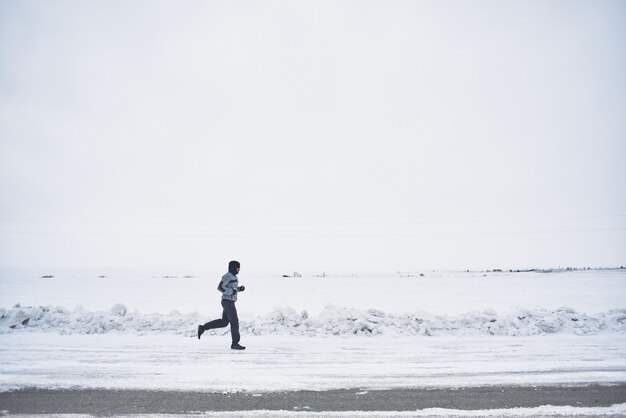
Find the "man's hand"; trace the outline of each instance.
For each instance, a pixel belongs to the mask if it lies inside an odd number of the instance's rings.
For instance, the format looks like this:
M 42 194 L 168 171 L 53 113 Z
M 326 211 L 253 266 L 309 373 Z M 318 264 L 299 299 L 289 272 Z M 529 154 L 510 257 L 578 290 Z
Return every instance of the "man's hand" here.
M 238 291 L 243 291 L 245 290 L 245 286 L 242 285 L 238 287 Z

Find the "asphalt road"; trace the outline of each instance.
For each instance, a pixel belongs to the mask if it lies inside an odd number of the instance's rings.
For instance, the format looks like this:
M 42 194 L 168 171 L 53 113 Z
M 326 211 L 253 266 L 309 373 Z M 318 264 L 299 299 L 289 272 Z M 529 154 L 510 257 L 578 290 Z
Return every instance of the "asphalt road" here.
M 178 414 L 209 411 L 281 410 L 302 411 L 411 411 L 427 408 L 445 408 L 469 410 L 522 407 L 535 407 L 543 405 L 601 407 L 626 402 L 626 384 L 609 386 L 559 387 L 525 387 L 505 386 L 447 389 L 442 388 L 424 389 L 366 390 L 353 389 L 321 391 L 210 393 L 163 391 L 85 389 L 81 390 L 51 390 L 29 389 L 0 393 L 0 409 L 10 414 L 65 414 L 76 413 L 100 415 L 137 414 Z

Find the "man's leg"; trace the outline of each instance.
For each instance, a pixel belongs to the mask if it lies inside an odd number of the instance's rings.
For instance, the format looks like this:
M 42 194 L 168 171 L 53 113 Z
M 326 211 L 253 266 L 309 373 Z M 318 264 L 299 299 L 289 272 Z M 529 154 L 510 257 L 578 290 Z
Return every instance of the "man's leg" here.
M 227 310 L 224 310 L 221 319 L 211 320 L 213 321 L 208 322 L 203 325 L 203 328 L 205 331 L 211 329 L 226 327 L 229 323 L 228 317 L 226 311 Z
M 227 315 L 224 309 L 221 319 L 217 319 L 198 326 L 198 331 L 197 336 L 199 340 L 202 334 L 207 330 L 212 329 L 226 327 L 229 323 Z
M 231 328 L 232 344 L 233 346 L 239 343 L 240 339 L 239 327 L 239 323 L 237 311 L 235 306 L 235 302 L 223 299 L 222 301 L 222 305 L 224 309 L 224 315 L 226 315 Z

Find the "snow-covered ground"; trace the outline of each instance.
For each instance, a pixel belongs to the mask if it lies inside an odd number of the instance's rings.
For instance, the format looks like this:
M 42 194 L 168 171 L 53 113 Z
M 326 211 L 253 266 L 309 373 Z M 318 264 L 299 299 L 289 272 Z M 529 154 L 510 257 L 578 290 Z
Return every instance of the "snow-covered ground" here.
M 364 417 L 369 418 L 373 417 L 396 418 L 410 417 L 415 418 L 460 418 L 493 417 L 500 418 L 533 417 L 579 417 L 583 418 L 594 417 L 618 417 L 626 415 L 626 404 L 619 404 L 608 407 L 588 407 L 554 406 L 547 405 L 533 408 L 517 408 L 478 410 L 466 410 L 439 408 L 428 408 L 423 410 L 409 411 L 337 411 L 321 412 L 258 410 L 230 412 L 226 411 L 213 412 L 209 411 L 197 413 L 187 413 L 183 415 L 163 414 L 132 414 L 136 418 L 209 418 L 213 417 L 224 418 L 273 417 L 281 418 L 300 417 L 320 418 L 352 417 Z M 70 414 L 46 414 L 50 418 L 92 418 L 94 415 Z M 41 415 L 12 415 L 21 418 L 37 418 Z
M 245 352 L 231 352 L 228 329 L 206 332 L 201 341 L 194 337 L 197 324 L 221 316 L 216 277 L 174 278 L 136 277 L 132 278 L 58 277 L 54 278 L 0 277 L 0 391 L 24 387 L 64 388 L 86 387 L 220 391 L 258 391 L 300 389 L 426 387 L 507 384 L 577 384 L 626 382 L 626 273 L 622 271 L 583 271 L 559 273 L 425 273 L 425 277 L 367 276 L 283 278 L 279 277 L 239 277 L 246 288 L 238 303 L 242 327 L 242 344 L 249 346 Z
M 626 307 L 626 270 L 607 271 L 582 271 L 551 273 L 487 273 L 423 272 L 424 277 L 399 277 L 393 274 L 287 278 L 276 276 L 256 276 L 243 272 L 238 280 L 248 288 L 241 296 L 238 308 L 242 318 L 266 314 L 278 307 L 290 307 L 299 312 L 305 310 L 312 316 L 318 315 L 327 305 L 364 310 L 375 309 L 389 313 L 412 312 L 420 311 L 435 315 L 457 315 L 473 311 L 492 310 L 500 312 L 521 309 L 569 307 L 589 315 Z M 87 310 L 108 310 L 120 302 L 131 311 L 137 309 L 143 313 L 167 313 L 174 310 L 184 313 L 198 312 L 212 317 L 220 311 L 217 283 L 224 271 L 187 278 L 165 278 L 163 274 L 153 278 L 149 274 L 123 275 L 112 275 L 108 278 L 97 278 L 97 274 L 87 275 L 56 274 L 54 279 L 44 279 L 34 276 L 0 275 L 0 307 L 9 308 L 20 302 L 22 306 L 50 305 L 61 306 L 71 310 L 80 305 Z
M 187 413 L 182 415 L 164 414 L 132 414 L 136 418 L 209 418 L 213 417 L 224 418 L 273 417 L 281 418 L 298 417 L 323 418 L 348 417 L 364 417 L 369 418 L 373 417 L 396 418 L 408 417 L 423 418 L 440 418 L 495 417 L 499 418 L 536 417 L 618 417 L 626 415 L 626 403 L 607 407 L 588 407 L 554 406 L 549 405 L 531 408 L 518 408 L 479 410 L 467 410 L 436 408 L 428 408 L 423 410 L 409 411 L 376 411 L 372 412 L 358 411 L 341 411 L 319 412 L 258 410 L 230 412 L 223 411 L 215 412 L 208 411 L 199 413 Z M 93 415 L 73 414 L 45 414 L 50 418 L 93 418 Z M 41 415 L 11 415 L 17 418 L 37 418 Z
M 172 335 L 151 335 L 141 336 L 113 333 L 102 335 L 60 335 L 49 333 L 29 332 L 1 336 L 0 388 L 7 390 L 23 387 L 68 388 L 79 387 L 186 390 L 216 392 L 232 391 L 319 390 L 345 388 L 380 389 L 400 387 L 449 387 L 497 385 L 502 384 L 535 385 L 605 383 L 626 382 L 626 335 L 606 334 L 589 337 L 558 335 L 527 337 L 311 337 L 280 335 L 258 336 L 244 335 L 242 341 L 248 348 L 242 352 L 230 351 L 230 336 L 206 336 L 200 340 Z

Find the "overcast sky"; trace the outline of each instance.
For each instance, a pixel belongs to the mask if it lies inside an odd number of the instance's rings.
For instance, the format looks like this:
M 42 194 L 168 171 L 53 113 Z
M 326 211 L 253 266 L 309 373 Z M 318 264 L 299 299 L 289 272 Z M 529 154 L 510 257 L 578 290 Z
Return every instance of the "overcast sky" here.
M 0 273 L 21 265 L 46 274 L 63 267 L 82 267 L 104 272 L 114 268 L 146 268 L 175 272 L 223 269 L 229 259 L 239 259 L 247 272 L 337 271 L 350 272 L 458 268 L 507 268 L 626 265 L 626 3 L 622 1 L 291 1 L 58 1 L 0 1 Z

